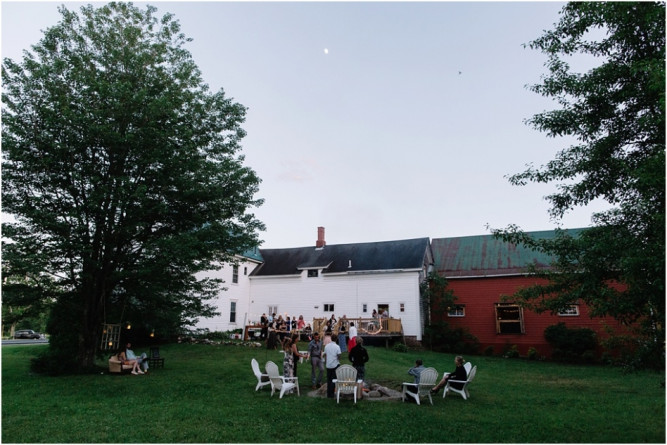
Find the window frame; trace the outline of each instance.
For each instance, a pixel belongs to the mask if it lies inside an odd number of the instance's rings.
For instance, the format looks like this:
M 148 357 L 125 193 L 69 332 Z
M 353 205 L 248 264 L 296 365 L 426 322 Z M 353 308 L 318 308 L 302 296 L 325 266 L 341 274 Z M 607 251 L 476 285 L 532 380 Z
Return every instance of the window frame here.
M 575 317 L 580 316 L 580 311 L 579 304 L 574 304 L 568 305 L 568 308 L 560 311 L 558 312 L 558 316 L 567 317 Z M 568 310 L 572 310 L 573 308 L 574 312 L 575 313 L 568 313 Z
M 465 305 L 463 305 L 459 304 L 449 308 L 447 315 L 448 317 L 457 318 L 461 318 L 466 316 L 465 311 Z
M 525 321 L 522 307 L 515 303 L 494 303 L 494 307 L 496 330 L 496 334 L 503 335 L 510 335 L 525 334 Z M 504 319 L 499 316 L 499 309 L 506 315 L 511 314 L 511 312 L 516 312 L 518 316 L 517 318 L 506 318 Z M 508 327 L 518 324 L 518 332 L 514 329 L 510 331 Z
M 335 303 L 323 303 L 323 312 L 335 312 Z
M 230 324 L 236 324 L 237 304 L 237 300 L 230 300 L 230 304 L 229 321 Z
M 238 284 L 239 282 L 239 266 L 237 265 L 233 265 L 232 274 L 232 283 L 234 284 Z

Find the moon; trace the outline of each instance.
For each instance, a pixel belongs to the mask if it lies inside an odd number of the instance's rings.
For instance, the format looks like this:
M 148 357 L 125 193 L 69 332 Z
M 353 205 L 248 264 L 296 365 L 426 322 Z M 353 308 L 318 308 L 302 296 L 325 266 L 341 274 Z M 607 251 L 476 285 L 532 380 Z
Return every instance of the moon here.
M 324 48 L 324 54 L 328 54 L 329 52 L 328 48 Z

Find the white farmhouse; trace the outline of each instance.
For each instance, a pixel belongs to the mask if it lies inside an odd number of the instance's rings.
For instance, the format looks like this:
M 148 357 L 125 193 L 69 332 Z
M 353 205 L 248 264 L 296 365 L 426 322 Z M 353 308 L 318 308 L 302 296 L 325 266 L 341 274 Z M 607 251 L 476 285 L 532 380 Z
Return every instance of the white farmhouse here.
M 203 318 L 199 320 L 195 327 L 199 329 L 207 329 L 213 332 L 224 332 L 243 328 L 249 312 L 250 292 L 250 284 L 249 277 L 251 273 L 261 262 L 261 257 L 258 247 L 245 252 L 241 255 L 235 255 L 236 262 L 232 264 L 225 264 L 221 269 L 204 273 L 206 277 L 223 279 L 225 289 L 218 293 L 218 297 L 213 303 L 220 315 L 210 318 Z
M 338 319 L 345 314 L 349 318 L 370 318 L 373 310 L 387 311 L 392 318 L 400 318 L 404 335 L 421 341 L 424 322 L 420 293 L 420 286 L 433 264 L 429 238 L 349 244 L 327 245 L 324 239 L 324 228 L 319 227 L 316 246 L 295 248 L 273 249 L 259 249 L 264 262 L 250 274 L 250 317 L 258 319 L 262 313 L 273 313 L 298 317 L 302 315 L 308 324 L 315 318 L 329 318 L 334 313 Z

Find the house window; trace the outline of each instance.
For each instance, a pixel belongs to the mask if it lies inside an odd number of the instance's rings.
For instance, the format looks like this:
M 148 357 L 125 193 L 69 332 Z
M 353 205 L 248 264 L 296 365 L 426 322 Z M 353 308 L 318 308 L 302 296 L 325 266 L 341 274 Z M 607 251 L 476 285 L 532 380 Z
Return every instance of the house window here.
M 318 277 L 319 275 L 319 271 L 316 269 L 309 269 L 307 273 L 307 275 L 309 278 L 314 277 Z
M 521 307 L 516 304 L 510 303 L 495 303 L 496 327 L 496 332 L 499 334 L 520 334 L 525 333 L 524 327 L 523 310 Z
M 562 310 L 558 312 L 559 317 L 560 316 L 578 316 L 580 315 L 579 310 L 579 305 L 577 304 L 573 304 Z
M 465 317 L 465 305 L 456 305 L 456 306 L 449 308 L 448 315 L 448 317 Z
M 399 306 L 399 311 L 401 312 L 405 312 L 405 303 L 400 303 Z
M 244 275 L 247 275 L 248 274 L 248 270 L 247 266 L 244 266 Z
M 277 305 L 273 306 L 269 305 L 271 306 L 268 306 L 268 310 L 267 314 L 273 316 L 274 314 L 278 314 L 278 307 Z
M 229 322 L 232 323 L 236 323 L 236 301 L 231 301 L 230 306 L 230 318 Z
M 324 312 L 334 312 L 334 304 L 323 304 Z
M 238 275 L 239 269 L 238 265 L 234 265 L 233 268 L 232 282 L 234 283 L 238 283 Z
M 363 304 L 362 307 L 362 311 L 363 313 L 367 313 L 367 304 Z

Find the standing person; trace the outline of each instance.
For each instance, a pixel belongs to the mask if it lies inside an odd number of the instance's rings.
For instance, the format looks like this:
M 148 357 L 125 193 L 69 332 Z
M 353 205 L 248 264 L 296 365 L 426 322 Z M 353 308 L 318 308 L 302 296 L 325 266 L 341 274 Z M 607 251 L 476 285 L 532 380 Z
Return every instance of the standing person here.
M 268 334 L 268 322 L 269 324 L 268 318 L 265 313 L 263 313 L 260 320 L 261 327 L 261 331 L 260 338 L 261 339 L 263 340 L 267 338 Z
M 455 369 L 452 373 L 446 374 L 438 384 L 431 389 L 431 393 L 435 394 L 446 384 L 449 379 L 453 380 L 462 381 L 467 381 L 467 375 L 466 371 L 464 367 L 465 361 L 462 356 L 456 356 L 454 362 L 455 360 Z M 462 389 L 464 384 L 464 383 L 455 382 L 450 385 L 457 389 Z
M 294 372 L 293 377 L 298 377 L 297 370 L 299 361 L 301 358 L 305 358 L 308 356 L 305 354 L 301 354 L 298 350 L 298 341 L 299 337 L 297 333 L 293 333 L 291 337 L 291 344 L 290 348 L 293 356 L 293 364 Z
M 149 366 L 147 354 L 145 352 L 140 355 L 142 356 L 137 357 L 131 348 L 131 344 L 129 341 L 126 345 L 126 349 L 125 353 L 127 360 L 136 360 L 138 365 L 141 367 L 144 373 L 148 372 L 148 368 Z
M 284 355 L 283 366 L 283 373 L 284 377 L 294 377 L 294 359 L 292 351 L 292 341 L 291 337 L 286 337 L 282 344 L 283 348 Z
M 345 325 L 342 321 L 342 318 L 341 321 L 338 334 L 338 343 L 342 353 L 346 352 L 348 351 L 347 347 L 347 343 L 345 331 Z
M 414 376 L 414 384 L 409 388 L 411 392 L 417 392 L 419 387 L 418 386 L 420 381 L 420 377 L 421 373 L 425 368 L 421 359 L 417 359 L 415 362 L 415 366 L 408 370 L 408 374 Z M 405 386 L 410 386 L 409 384 Z
M 322 360 L 322 343 L 319 337 L 319 333 L 315 332 L 313 335 L 313 340 L 310 341 L 308 348 L 308 354 L 310 357 L 312 371 L 311 372 L 311 377 L 312 389 L 316 389 L 322 386 L 324 370 L 324 363 Z M 320 372 L 316 379 L 316 371 Z
M 298 319 L 297 325 L 297 329 L 299 330 L 303 330 L 305 326 L 305 323 L 303 315 L 300 315 Z
M 353 322 L 350 322 L 349 341 L 348 345 L 348 349 L 351 351 L 355 346 L 357 341 L 357 329 Z
M 350 361 L 354 367 L 357 371 L 357 379 L 363 381 L 365 377 L 365 363 L 368 362 L 369 358 L 367 351 L 363 346 L 363 337 L 356 337 L 356 344 L 353 349 L 350 350 L 348 357 Z
M 337 343 L 337 337 L 334 333 L 332 337 L 332 341 L 325 346 L 324 350 L 326 367 L 327 369 L 327 398 L 334 398 L 334 394 L 335 386 L 333 381 L 336 377 L 336 370 L 340 365 L 340 361 L 341 350 Z

